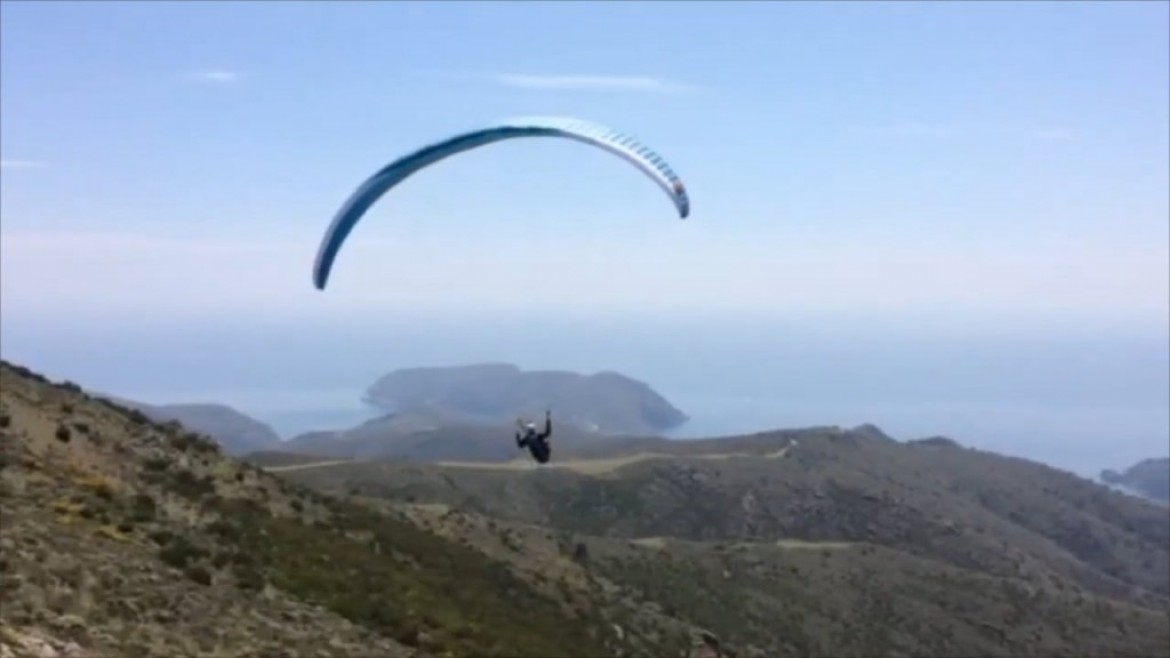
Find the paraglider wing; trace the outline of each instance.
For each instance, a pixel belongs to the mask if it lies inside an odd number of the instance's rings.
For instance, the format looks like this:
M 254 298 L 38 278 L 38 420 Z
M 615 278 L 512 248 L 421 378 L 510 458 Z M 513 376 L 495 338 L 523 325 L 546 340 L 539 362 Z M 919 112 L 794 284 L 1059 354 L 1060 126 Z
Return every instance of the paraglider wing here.
M 497 125 L 465 133 L 425 147 L 392 162 L 371 176 L 349 197 L 336 214 L 321 242 L 315 263 L 313 277 L 317 289 L 324 289 L 337 254 L 348 235 L 367 210 L 384 194 L 412 174 L 446 157 L 502 140 L 521 137 L 559 137 L 571 139 L 602 148 L 627 160 L 656 182 L 672 200 L 681 218 L 687 218 L 690 209 L 689 198 L 682 182 L 661 156 L 633 138 L 595 123 L 568 118 L 551 118 L 535 117 L 509 120 Z

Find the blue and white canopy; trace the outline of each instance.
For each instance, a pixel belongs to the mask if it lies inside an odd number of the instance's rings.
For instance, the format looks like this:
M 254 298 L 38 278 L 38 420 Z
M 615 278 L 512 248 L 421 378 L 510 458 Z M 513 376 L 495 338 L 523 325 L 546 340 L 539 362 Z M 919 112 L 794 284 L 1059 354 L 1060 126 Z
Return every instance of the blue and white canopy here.
M 386 192 L 412 174 L 446 157 L 502 140 L 523 137 L 558 137 L 571 139 L 598 147 L 622 157 L 647 175 L 667 193 L 681 218 L 687 218 L 690 210 L 689 198 L 681 180 L 660 155 L 632 137 L 598 124 L 578 119 L 561 117 L 526 117 L 507 120 L 495 125 L 464 133 L 427 146 L 393 161 L 371 176 L 349 197 L 336 214 L 321 242 L 313 271 L 314 283 L 318 289 L 324 289 L 337 254 L 348 235 L 367 210 Z

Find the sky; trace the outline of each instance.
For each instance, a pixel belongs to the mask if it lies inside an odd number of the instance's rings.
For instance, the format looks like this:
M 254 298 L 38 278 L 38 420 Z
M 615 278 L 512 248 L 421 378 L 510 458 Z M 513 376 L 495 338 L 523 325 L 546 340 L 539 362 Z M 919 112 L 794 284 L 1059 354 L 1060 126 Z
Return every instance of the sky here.
M 113 383 L 110 366 L 98 367 L 93 344 L 106 346 L 125 386 L 151 387 L 155 376 L 134 379 L 131 350 L 150 343 L 153 370 L 192 344 L 165 337 L 199 335 L 217 350 L 258 351 L 291 329 L 332 341 L 317 357 L 377 361 L 345 336 L 440 319 L 488 360 L 509 353 L 476 333 L 574 327 L 574 338 L 543 354 L 526 351 L 533 365 L 575 363 L 580 337 L 636 326 L 705 327 L 703 336 L 753 325 L 775 342 L 795 323 L 808 346 L 826 336 L 851 336 L 877 351 L 888 337 L 909 351 L 921 340 L 943 340 L 962 353 L 964 342 L 1034 344 L 1058 334 L 1071 355 L 1106 334 L 1121 378 L 1137 345 L 1149 346 L 1139 380 L 1161 394 L 1162 348 L 1170 328 L 1170 4 L 1164 2 L 432 3 L 22 2 L 0 4 L 0 348 L 8 359 L 32 360 Z M 421 145 L 516 115 L 567 115 L 596 121 L 634 135 L 662 154 L 687 185 L 693 212 L 681 222 L 660 190 L 618 157 L 564 139 L 515 140 L 459 155 L 415 175 L 373 207 L 342 249 L 325 292 L 312 288 L 311 269 L 318 242 L 338 206 L 374 169 Z M 611 350 L 596 358 L 621 366 L 632 361 Z M 693 344 L 726 347 L 716 338 L 694 338 Z M 1055 383 L 1069 375 L 1054 367 L 1046 371 Z M 398 344 L 402 354 L 435 352 Z

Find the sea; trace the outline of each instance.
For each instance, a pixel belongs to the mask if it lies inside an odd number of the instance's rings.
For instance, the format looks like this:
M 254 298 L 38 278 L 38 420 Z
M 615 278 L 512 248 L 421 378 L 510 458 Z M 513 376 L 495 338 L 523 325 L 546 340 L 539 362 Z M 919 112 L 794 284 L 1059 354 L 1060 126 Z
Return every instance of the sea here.
M 540 320 L 365 323 L 327 326 L 233 321 L 161 327 L 145 323 L 132 327 L 90 325 L 84 333 L 62 325 L 35 326 L 4 318 L 0 356 L 58 379 L 68 379 L 96 391 L 154 403 L 209 402 L 225 403 L 269 424 L 285 439 L 310 431 L 349 428 L 383 413 L 362 403 L 363 392 L 381 376 L 397 368 L 508 361 L 526 369 L 557 369 L 588 373 L 610 369 L 644 381 L 692 419 L 666 435 L 680 440 L 813 425 L 853 426 L 870 422 L 898 440 L 945 435 L 964 445 L 1040 461 L 1092 478 L 1105 468 L 1122 469 L 1139 460 L 1170 453 L 1170 338 L 1165 327 L 1060 325 L 1020 328 L 1006 324 L 976 331 L 954 326 L 928 329 L 860 322 L 839 323 L 831 330 L 811 322 L 774 321 L 753 323 L 618 321 L 603 323 Z

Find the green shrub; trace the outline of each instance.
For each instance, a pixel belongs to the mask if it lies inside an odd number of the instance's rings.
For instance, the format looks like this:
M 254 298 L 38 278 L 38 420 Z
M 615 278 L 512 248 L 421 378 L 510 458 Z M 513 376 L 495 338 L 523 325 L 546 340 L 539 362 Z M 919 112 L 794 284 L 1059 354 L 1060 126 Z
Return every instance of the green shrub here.
M 210 476 L 197 476 L 188 469 L 180 469 L 172 473 L 171 477 L 164 481 L 164 486 L 170 491 L 178 495 L 191 500 L 197 501 L 206 495 L 213 495 L 216 491 L 214 482 Z
M 167 458 L 151 457 L 143 461 L 144 470 L 148 472 L 161 472 L 167 470 L 171 462 Z
M 153 497 L 145 493 L 139 493 L 133 498 L 132 507 L 132 520 L 139 523 L 149 522 L 155 518 L 156 512 L 156 504 Z
M 242 590 L 255 591 L 260 590 L 264 588 L 266 584 L 265 578 L 257 568 L 238 566 L 232 569 L 236 579 L 236 586 Z
M 148 533 L 148 537 L 159 546 L 165 546 L 173 540 L 175 536 L 172 532 L 165 530 L 159 530 Z
M 213 522 L 207 528 L 210 533 L 221 539 L 234 542 L 238 540 L 241 534 L 240 529 L 230 522 L 221 519 Z
M 208 556 L 208 552 L 192 543 L 183 536 L 173 536 L 169 542 L 159 550 L 159 558 L 172 567 L 183 568 Z
M 184 571 L 185 575 L 191 580 L 195 582 L 207 586 L 211 586 L 213 579 L 211 573 L 205 568 L 201 566 L 189 566 Z

